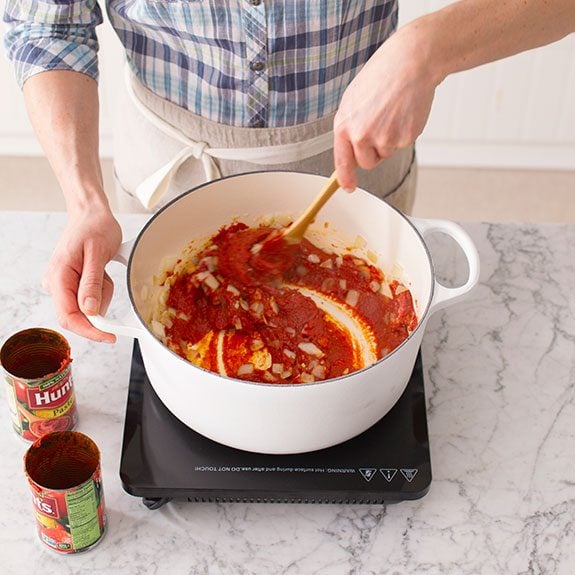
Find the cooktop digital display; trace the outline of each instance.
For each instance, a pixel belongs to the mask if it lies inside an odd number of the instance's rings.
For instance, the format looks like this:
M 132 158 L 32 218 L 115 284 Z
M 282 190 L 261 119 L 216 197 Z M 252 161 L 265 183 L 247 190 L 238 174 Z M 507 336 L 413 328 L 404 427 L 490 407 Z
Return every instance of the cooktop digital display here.
M 133 352 L 120 470 L 123 487 L 131 495 L 142 497 L 144 504 L 151 508 L 157 508 L 171 499 L 185 499 L 198 502 L 213 501 L 312 503 L 380 503 L 419 498 L 426 494 L 431 482 L 431 471 L 422 365 L 419 355 L 411 378 L 402 396 L 390 412 L 371 428 L 355 438 L 333 447 L 308 453 L 289 455 L 266 455 L 242 451 L 222 445 L 204 437 L 183 424 L 165 407 L 156 394 L 146 374 L 137 340 Z

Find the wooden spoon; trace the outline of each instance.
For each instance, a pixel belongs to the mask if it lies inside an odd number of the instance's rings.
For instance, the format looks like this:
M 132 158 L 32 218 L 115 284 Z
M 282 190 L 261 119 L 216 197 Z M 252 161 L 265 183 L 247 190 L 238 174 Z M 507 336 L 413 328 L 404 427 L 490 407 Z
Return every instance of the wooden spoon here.
M 330 177 L 321 191 L 298 219 L 294 222 L 283 232 L 282 236 L 285 241 L 291 244 L 301 242 L 308 227 L 314 220 L 318 212 L 331 197 L 340 187 L 335 171 Z
M 249 264 L 255 275 L 263 282 L 270 281 L 281 276 L 292 266 L 298 250 L 297 246 L 301 242 L 308 227 L 313 221 L 321 208 L 340 186 L 335 171 L 326 183 L 324 187 L 309 206 L 298 219 L 282 232 L 273 232 L 262 241 L 252 246 Z

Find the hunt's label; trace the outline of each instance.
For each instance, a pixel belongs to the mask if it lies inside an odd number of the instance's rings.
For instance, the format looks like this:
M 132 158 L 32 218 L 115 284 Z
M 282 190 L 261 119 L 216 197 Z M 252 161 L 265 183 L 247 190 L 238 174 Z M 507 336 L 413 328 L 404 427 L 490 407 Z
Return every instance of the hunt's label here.
M 100 453 L 95 443 L 86 435 L 73 431 L 64 431 L 47 434 L 34 442 L 26 454 L 24 460 L 25 469 L 31 491 L 38 532 L 41 541 L 50 548 L 60 553 L 69 554 L 86 550 L 95 545 L 103 536 L 106 526 L 106 520 L 100 462 Z
M 72 430 L 76 425 L 78 420 L 71 367 L 70 347 L 65 337 L 55 331 L 43 328 L 32 328 L 18 333 L 9 338 L 0 350 L 0 357 L 5 381 L 7 385 L 9 409 L 14 428 L 19 435 L 29 441 L 34 441 L 48 432 Z
M 51 385 L 40 385 L 36 388 L 30 388 L 26 389 L 27 402 L 30 409 L 37 410 L 53 409 L 66 403 L 69 399 L 73 392 L 71 373 L 69 365 L 65 374 L 61 374 L 64 377 L 54 378 L 55 381 L 50 381 Z

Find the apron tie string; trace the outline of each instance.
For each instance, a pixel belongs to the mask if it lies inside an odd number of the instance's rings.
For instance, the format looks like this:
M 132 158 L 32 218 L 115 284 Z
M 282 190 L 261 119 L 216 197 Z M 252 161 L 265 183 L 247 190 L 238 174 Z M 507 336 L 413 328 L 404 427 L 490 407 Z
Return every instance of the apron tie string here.
M 192 157 L 201 160 L 207 182 L 223 177 L 216 159 L 247 161 L 259 165 L 274 165 L 295 162 L 318 155 L 333 148 L 333 130 L 305 141 L 272 146 L 244 148 L 213 148 L 207 143 L 192 140 L 179 130 L 164 120 L 144 104 L 138 97 L 134 89 L 133 83 L 135 76 L 127 64 L 125 68 L 125 78 L 128 95 L 137 109 L 148 121 L 165 134 L 185 145 L 175 157 L 148 177 L 136 187 L 134 194 L 148 210 L 154 208 L 168 190 L 173 178 L 182 164 Z

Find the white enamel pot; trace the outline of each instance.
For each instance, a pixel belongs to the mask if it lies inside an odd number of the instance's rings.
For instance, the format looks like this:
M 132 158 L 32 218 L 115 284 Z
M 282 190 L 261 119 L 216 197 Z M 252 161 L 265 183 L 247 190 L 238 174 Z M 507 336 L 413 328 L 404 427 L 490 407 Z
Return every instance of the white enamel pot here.
M 262 215 L 283 214 L 295 217 L 310 203 L 325 182 L 324 177 L 291 172 L 258 172 L 229 177 L 203 185 L 174 200 L 151 218 L 134 241 L 124 243 L 116 259 L 127 264 L 127 282 L 132 308 L 126 318 L 115 320 L 100 316 L 91 319 L 98 328 L 120 335 L 138 338 L 147 374 L 158 396 L 170 411 L 187 426 L 213 440 L 238 449 L 269 454 L 285 454 L 311 451 L 336 445 L 367 430 L 390 410 L 404 391 L 415 363 L 427 320 L 434 312 L 463 298 L 478 281 L 479 259 L 473 242 L 460 226 L 448 221 L 409 218 L 362 189 L 350 194 L 339 190 L 322 210 L 310 231 L 312 241 L 325 247 L 355 245 L 358 255 L 377 256 L 377 265 L 387 274 L 402 280 L 411 291 L 420 323 L 407 340 L 390 354 L 369 367 L 340 378 L 308 384 L 279 385 L 245 382 L 198 368 L 166 348 L 147 327 L 144 321 L 147 311 L 142 289 L 159 270 L 164 257 L 178 254 L 193 239 L 206 240 L 222 226 L 238 219 L 250 225 L 260 224 Z M 469 273 L 464 285 L 454 288 L 445 287 L 436 280 L 432 260 L 425 243 L 427 235 L 438 232 L 446 234 L 457 242 L 467 258 Z

